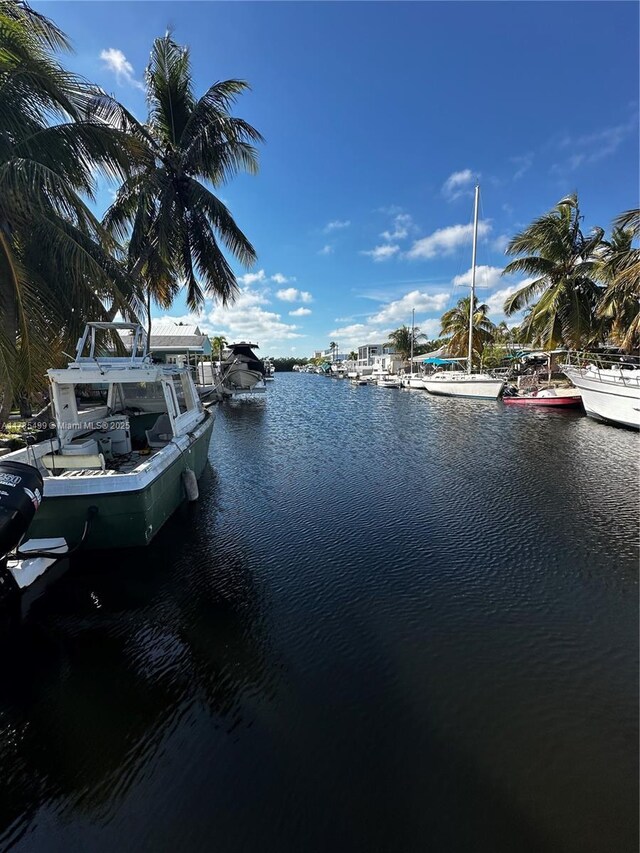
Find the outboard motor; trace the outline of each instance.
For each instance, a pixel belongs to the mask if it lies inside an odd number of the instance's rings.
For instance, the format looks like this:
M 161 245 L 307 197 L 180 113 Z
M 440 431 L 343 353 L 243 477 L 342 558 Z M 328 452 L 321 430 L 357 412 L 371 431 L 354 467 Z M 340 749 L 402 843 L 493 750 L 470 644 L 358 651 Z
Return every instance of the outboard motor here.
M 43 481 L 41 474 L 35 467 L 23 463 L 0 459 L 0 602 L 13 595 L 15 591 L 15 582 L 12 575 L 7 569 L 7 555 L 17 547 L 26 532 L 42 499 Z

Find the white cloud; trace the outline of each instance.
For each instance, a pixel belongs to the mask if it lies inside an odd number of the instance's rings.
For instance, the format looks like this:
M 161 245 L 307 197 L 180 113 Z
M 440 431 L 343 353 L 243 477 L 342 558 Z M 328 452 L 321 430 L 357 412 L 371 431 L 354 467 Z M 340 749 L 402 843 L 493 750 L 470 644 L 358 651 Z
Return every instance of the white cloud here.
M 318 251 L 319 256 L 320 255 L 328 255 L 333 253 L 334 249 L 332 245 L 328 244 Z
M 279 285 L 284 284 L 290 281 L 295 281 L 295 278 L 288 278 L 280 273 L 276 273 L 270 277 L 272 281 Z
M 327 234 L 337 230 L 341 230 L 349 227 L 351 223 L 349 220 L 335 220 L 328 223 L 323 230 Z
M 298 308 L 289 312 L 289 316 L 294 316 L 299 317 L 311 315 L 312 313 L 311 309 L 303 307 Z
M 358 323 L 340 327 L 332 330 L 328 333 L 328 338 L 337 340 L 342 351 L 347 351 L 350 349 L 367 344 L 381 343 L 387 340 L 389 333 L 393 330 L 390 328 L 382 330 L 370 324 Z
M 237 277 L 238 283 L 242 285 L 247 285 L 259 283 L 264 283 L 268 280 L 263 268 L 256 273 L 248 273 Z
M 115 74 L 118 84 L 127 84 L 144 91 L 144 87 L 142 83 L 135 78 L 133 67 L 121 50 L 114 48 L 109 48 L 100 52 L 100 59 L 104 62 L 107 69 Z
M 442 195 L 449 201 L 453 201 L 465 195 L 471 195 L 471 186 L 477 176 L 469 169 L 465 169 L 458 172 L 452 173 L 446 180 L 441 189 Z
M 534 155 L 531 151 L 526 154 L 510 158 L 511 162 L 515 165 L 516 169 L 512 179 L 517 180 L 521 178 L 531 167 L 534 159 Z
M 382 324 L 409 324 L 413 308 L 417 313 L 425 313 L 431 311 L 441 312 L 445 307 L 449 299 L 449 293 L 430 294 L 415 290 L 394 301 L 387 304 L 377 313 L 369 317 L 369 322 L 377 325 Z
M 502 234 L 495 238 L 492 243 L 492 248 L 496 251 L 504 254 L 506 248 L 511 238 L 507 235 Z
M 473 224 L 466 225 L 455 225 L 440 229 L 427 236 L 416 241 L 407 253 L 407 257 L 411 259 L 430 259 L 442 255 L 450 255 L 459 247 L 472 241 L 473 235 Z M 478 225 L 478 234 L 480 238 L 485 237 L 491 231 L 491 224 L 487 221 L 480 221 Z
M 556 143 L 557 147 L 564 150 L 570 148 L 572 152 L 570 156 L 561 163 L 554 164 L 551 168 L 551 172 L 560 175 L 567 171 L 572 171 L 584 165 L 590 165 L 614 154 L 625 140 L 630 136 L 637 136 L 638 120 L 638 114 L 634 113 L 630 120 L 625 123 L 610 127 L 588 134 L 576 137 L 566 135 Z
M 382 238 L 390 242 L 404 239 L 408 236 L 409 232 L 413 225 L 411 214 L 400 213 L 395 216 L 393 222 L 393 231 L 385 231 L 380 234 Z
M 478 265 L 476 268 L 476 287 L 481 288 L 492 289 L 505 280 L 501 278 L 503 268 L 484 265 Z M 464 273 L 453 278 L 452 283 L 455 286 L 471 287 L 472 270 L 471 268 Z
M 248 339 L 261 345 L 303 337 L 297 330 L 297 326 L 284 322 L 278 313 L 268 310 L 264 306 L 270 304 L 266 293 L 244 287 L 233 304 L 225 307 L 218 304 L 212 305 L 205 313 L 200 325 L 209 334 L 224 334 L 230 340 Z
M 305 291 L 301 291 L 292 287 L 277 291 L 276 295 L 278 299 L 287 302 L 299 302 L 309 303 L 313 301 L 313 298 L 311 293 Z
M 504 317 L 504 304 L 506 299 L 514 293 L 521 289 L 530 279 L 528 279 L 501 289 L 496 291 L 487 299 L 481 299 L 488 307 L 488 315 Z
M 361 254 L 371 257 L 376 262 L 381 262 L 389 259 L 395 255 L 399 250 L 400 246 L 393 244 L 386 244 L 378 246 L 371 250 L 362 251 Z

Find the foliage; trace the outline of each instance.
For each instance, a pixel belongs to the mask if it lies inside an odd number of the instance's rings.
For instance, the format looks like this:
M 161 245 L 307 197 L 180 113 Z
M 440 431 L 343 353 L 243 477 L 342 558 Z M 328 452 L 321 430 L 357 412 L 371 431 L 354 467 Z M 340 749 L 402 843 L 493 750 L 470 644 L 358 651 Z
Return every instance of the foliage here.
M 352 350 L 348 355 L 348 359 L 352 361 L 354 361 L 358 360 L 358 355 L 357 351 Z
M 412 347 L 412 337 L 413 341 L 414 355 L 417 354 L 417 347 L 420 341 L 426 339 L 418 327 L 414 327 L 412 335 L 412 329 L 405 325 L 403 325 L 390 333 L 388 339 L 388 344 L 394 347 L 395 351 L 406 361 L 410 358 Z
M 561 200 L 553 210 L 538 218 L 523 231 L 512 238 L 506 249 L 506 254 L 521 256 L 506 266 L 502 275 L 521 272 L 532 278 L 505 302 L 505 314 L 510 315 L 530 305 L 531 309 L 520 327 L 531 342 L 550 349 L 563 345 L 576 348 L 587 346 L 597 339 L 599 329 L 595 311 L 601 292 L 596 280 L 599 248 L 604 234 L 602 228 L 595 228 L 586 236 L 580 228 L 581 218 L 577 195 L 571 195 Z
M 127 265 L 133 272 L 142 276 L 153 299 L 164 308 L 168 308 L 182 285 L 186 284 L 187 307 L 195 311 L 202 307 L 206 295 L 219 298 L 223 304 L 233 299 L 238 289 L 236 278 L 219 243 L 247 268 L 256 262 L 256 252 L 223 203 L 205 184 L 220 188 L 241 169 L 255 175 L 258 169 L 256 143 L 263 141 L 258 131 L 245 121 L 229 114 L 237 97 L 249 88 L 246 82 L 233 79 L 215 83 L 200 98 L 196 98 L 192 82 L 189 50 L 175 42 L 169 33 L 154 42 L 145 76 L 148 111 L 147 123 L 143 126 L 130 116 L 130 131 L 146 149 L 146 162 L 125 179 L 104 219 L 105 225 L 116 239 L 128 240 Z
M 606 285 L 596 311 L 597 315 L 603 322 L 604 332 L 614 344 L 629 352 L 640 348 L 640 250 L 632 246 L 633 240 L 640 236 L 640 210 L 631 210 L 621 215 L 615 222 L 610 240 L 602 242 L 602 248 L 596 268 L 596 277 Z
M 307 358 L 273 358 L 271 361 L 277 372 L 292 372 L 294 365 L 303 365 L 308 363 Z
M 468 356 L 469 326 L 471 296 L 462 299 L 451 309 L 441 316 L 441 334 L 447 337 L 446 346 L 448 355 L 452 357 Z M 495 326 L 489 319 L 487 315 L 488 307 L 484 304 L 479 304 L 475 298 L 474 303 L 472 349 L 474 362 L 481 359 L 485 347 L 494 340 L 495 332 Z
M 222 335 L 214 337 L 210 339 L 212 350 L 212 357 L 222 360 L 222 353 L 228 342 L 226 338 Z
M 108 300 L 127 315 L 137 304 L 134 283 L 113 258 L 117 246 L 86 205 L 83 197 L 93 199 L 99 173 L 122 179 L 144 161 L 144 147 L 124 129 L 124 111 L 99 89 L 65 70 L 53 56 L 53 50 L 69 48 L 65 37 L 51 21 L 17 0 L 0 0 L 0 377 L 4 386 L 0 422 L 4 421 L 13 397 L 42 385 L 44 372 L 74 342 L 87 318 L 106 319 L 103 301 Z
M 484 349 L 482 355 L 482 366 L 488 368 L 494 368 L 502 365 L 511 353 L 505 342 L 497 342 L 497 341 L 487 345 Z

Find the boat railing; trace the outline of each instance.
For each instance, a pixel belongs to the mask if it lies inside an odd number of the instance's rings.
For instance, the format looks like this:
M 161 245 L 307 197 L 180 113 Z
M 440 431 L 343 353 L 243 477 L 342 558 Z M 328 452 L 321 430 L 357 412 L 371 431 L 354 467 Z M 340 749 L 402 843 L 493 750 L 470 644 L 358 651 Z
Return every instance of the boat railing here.
M 614 380 L 637 387 L 640 382 L 640 361 L 636 356 L 604 354 L 582 351 L 567 352 L 565 361 L 560 366 L 579 370 L 581 376 L 590 375 L 602 382 Z

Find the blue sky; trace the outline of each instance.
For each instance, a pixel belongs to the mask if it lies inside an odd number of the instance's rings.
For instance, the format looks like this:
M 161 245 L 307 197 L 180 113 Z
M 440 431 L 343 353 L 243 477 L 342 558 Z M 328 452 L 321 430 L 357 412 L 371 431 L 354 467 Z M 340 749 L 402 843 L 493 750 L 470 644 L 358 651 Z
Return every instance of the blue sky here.
M 153 39 L 171 26 L 177 41 L 190 46 L 197 94 L 217 80 L 235 77 L 249 81 L 253 91 L 241 98 L 235 111 L 266 136 L 258 177 L 242 175 L 218 191 L 259 253 L 258 265 L 249 272 L 236 267 L 242 289 L 236 304 L 227 310 L 209 301 L 197 322 L 210 333 L 258 341 L 264 354 L 305 356 L 337 339 L 341 351 L 383 339 L 416 311 L 416 322 L 430 337 L 438 335 L 440 314 L 467 293 L 471 255 L 472 198 L 474 175 L 481 183 L 481 238 L 478 253 L 480 297 L 489 304 L 493 320 L 501 321 L 503 300 L 517 285 L 519 278 L 501 278 L 506 240 L 569 192 L 578 191 L 586 229 L 598 224 L 608 229 L 614 215 L 638 205 L 638 5 L 632 2 L 358 2 L 354 3 L 272 2 L 35 2 L 36 8 L 53 18 L 72 39 L 76 53 L 64 62 L 114 95 L 143 119 L 146 113 L 141 81 Z M 180 297 L 169 314 L 185 320 L 189 312 Z M 97 202 L 102 210 L 109 204 L 112 189 L 104 185 Z

